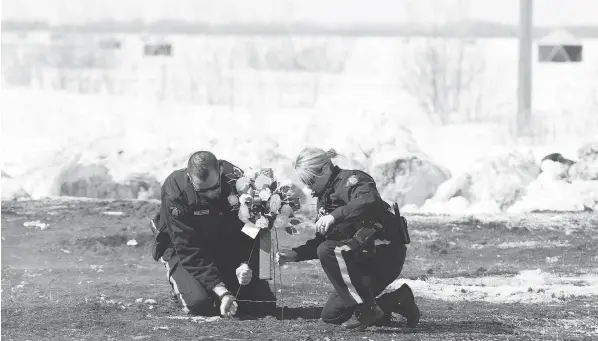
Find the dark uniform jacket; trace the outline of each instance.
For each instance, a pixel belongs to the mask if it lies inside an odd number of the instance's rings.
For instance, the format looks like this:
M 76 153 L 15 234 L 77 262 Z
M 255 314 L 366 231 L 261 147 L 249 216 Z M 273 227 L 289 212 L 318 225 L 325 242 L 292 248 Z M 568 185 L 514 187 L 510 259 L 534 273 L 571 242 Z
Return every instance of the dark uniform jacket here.
M 386 214 L 390 214 L 390 207 L 380 196 L 373 178 L 366 173 L 358 170 L 345 170 L 334 165 L 330 179 L 322 193 L 317 193 L 318 219 L 324 215 L 331 214 L 336 220 L 324 234 L 317 233 L 315 238 L 300 246 L 292 249 L 298 253 L 298 261 L 317 259 L 317 247 L 326 240 L 344 241 L 352 238 L 360 227 L 360 223 L 366 221 L 378 222 Z
M 245 224 L 238 219 L 238 204 L 231 205 L 228 200 L 229 195 L 236 194 L 235 180 L 243 176 L 243 172 L 239 168 L 226 161 L 222 160 L 218 162 L 224 168 L 220 180 L 221 193 L 219 197 L 209 200 L 197 194 L 187 174 L 187 169 L 176 170 L 166 179 L 162 187 L 162 200 L 158 225 L 162 233 L 166 231 L 171 244 L 162 257 L 167 262 L 175 253 L 180 259 L 179 266 L 182 266 L 209 291 L 226 277 L 234 276 L 234 271 L 241 263 L 248 260 L 253 240 L 240 231 Z

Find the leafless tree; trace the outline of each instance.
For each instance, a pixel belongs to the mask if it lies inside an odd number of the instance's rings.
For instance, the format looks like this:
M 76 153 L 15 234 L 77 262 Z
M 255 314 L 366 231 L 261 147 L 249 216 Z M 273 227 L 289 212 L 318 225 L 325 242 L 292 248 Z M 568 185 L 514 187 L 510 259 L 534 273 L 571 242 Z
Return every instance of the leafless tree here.
M 463 36 L 447 38 L 441 36 L 441 24 L 432 24 L 431 33 L 428 37 L 412 40 L 409 47 L 411 54 L 403 55 L 403 67 L 400 79 L 401 88 L 416 98 L 421 108 L 434 120 L 444 124 L 449 123 L 452 113 L 463 113 L 466 120 L 478 120 L 481 110 L 481 93 L 475 89 L 477 81 L 481 79 L 485 70 L 485 63 L 483 59 L 470 52 L 475 50 L 475 42 Z M 449 14 L 448 21 L 454 21 L 459 19 L 458 14 Z M 408 10 L 414 11 L 416 3 L 410 3 Z M 456 0 L 455 9 L 462 5 L 462 0 Z
M 322 86 L 322 78 L 328 75 L 339 74 L 343 72 L 352 49 L 354 39 L 341 37 L 307 36 L 294 36 L 290 35 L 282 38 L 272 38 L 265 41 L 254 41 L 247 45 L 247 65 L 255 70 L 273 71 L 280 74 L 275 85 L 281 91 L 280 95 L 290 95 L 285 89 L 292 88 L 291 93 L 295 91 L 300 98 L 299 102 L 291 105 L 310 106 L 316 105 Z

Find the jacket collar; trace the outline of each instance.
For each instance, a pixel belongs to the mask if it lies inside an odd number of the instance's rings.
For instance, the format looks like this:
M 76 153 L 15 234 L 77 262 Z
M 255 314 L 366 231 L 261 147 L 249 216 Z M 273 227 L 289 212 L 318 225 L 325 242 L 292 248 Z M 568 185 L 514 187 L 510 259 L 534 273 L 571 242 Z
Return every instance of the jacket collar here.
M 316 193 L 316 197 L 320 197 L 321 196 L 329 190 L 332 186 L 332 185 L 337 179 L 341 171 L 341 168 L 335 165 L 332 168 L 330 177 L 326 185 L 321 193 Z

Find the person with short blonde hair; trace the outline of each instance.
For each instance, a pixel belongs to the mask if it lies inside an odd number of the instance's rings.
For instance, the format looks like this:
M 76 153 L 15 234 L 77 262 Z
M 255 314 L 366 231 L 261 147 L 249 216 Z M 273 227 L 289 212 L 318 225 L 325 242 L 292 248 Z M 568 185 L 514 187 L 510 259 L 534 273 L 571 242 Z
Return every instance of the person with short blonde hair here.
M 299 178 L 304 184 L 309 185 L 314 183 L 316 178 L 320 175 L 322 170 L 327 166 L 333 167 L 332 160 L 333 159 L 340 155 L 333 149 L 326 151 L 319 148 L 307 147 L 302 150 L 296 159 L 295 164 L 295 169 Z
M 322 311 L 322 320 L 328 323 L 341 324 L 344 328 L 362 330 L 373 324 L 382 324 L 389 322 L 392 312 L 399 313 L 406 317 L 409 326 L 414 327 L 419 323 L 420 314 L 411 289 L 405 283 L 397 290 L 375 298 L 400 275 L 405 260 L 408 238 L 406 222 L 397 211 L 393 214 L 388 203 L 382 200 L 372 177 L 366 173 L 358 170 L 344 170 L 332 162 L 339 155 L 333 148 L 327 151 L 320 148 L 307 147 L 300 152 L 295 161 L 295 169 L 299 178 L 311 191 L 313 196 L 317 198 L 316 237 L 303 245 L 292 249 L 279 251 L 276 256 L 279 264 L 315 259 L 319 259 L 325 272 L 335 289 L 331 294 Z

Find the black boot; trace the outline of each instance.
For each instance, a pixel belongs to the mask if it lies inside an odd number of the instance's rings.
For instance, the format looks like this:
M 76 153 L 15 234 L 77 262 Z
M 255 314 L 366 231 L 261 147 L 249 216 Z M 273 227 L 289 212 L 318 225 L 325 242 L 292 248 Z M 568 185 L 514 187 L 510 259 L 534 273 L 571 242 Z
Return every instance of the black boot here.
M 177 309 L 181 308 L 182 306 L 181 302 L 180 302 L 177 294 L 172 290 L 169 296 L 169 305 L 174 308 Z
M 379 320 L 384 316 L 384 313 L 378 306 L 374 301 L 370 303 L 363 303 L 358 305 L 351 319 L 341 325 L 346 329 L 362 331 Z
M 392 321 L 392 314 L 390 313 L 385 313 L 382 317 L 373 324 L 373 326 L 380 327 L 387 327 L 391 325 Z
M 407 319 L 407 327 L 415 328 L 419 322 L 420 318 L 420 312 L 415 302 L 412 290 L 407 284 L 403 284 L 400 288 L 392 292 L 384 294 L 378 299 L 378 303 L 385 312 L 392 312 L 400 314 Z

